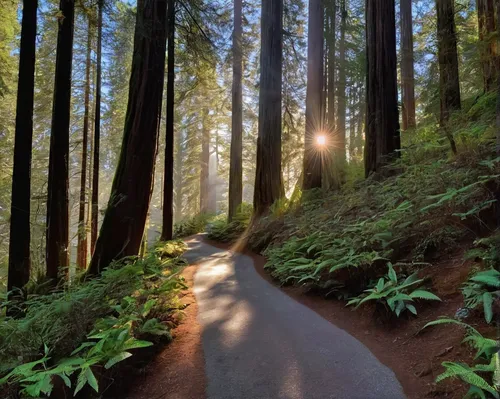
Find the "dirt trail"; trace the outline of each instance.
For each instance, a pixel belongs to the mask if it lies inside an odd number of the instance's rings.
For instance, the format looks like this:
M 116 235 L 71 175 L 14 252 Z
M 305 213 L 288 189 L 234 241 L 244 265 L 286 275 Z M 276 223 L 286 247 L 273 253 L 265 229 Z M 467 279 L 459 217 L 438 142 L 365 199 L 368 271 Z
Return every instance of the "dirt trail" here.
M 180 325 L 175 329 L 173 342 L 157 355 L 153 362 L 144 369 L 141 377 L 137 378 L 134 383 L 135 389 L 127 395 L 126 399 L 206 399 L 206 380 L 202 346 L 201 341 L 201 327 L 197 320 L 198 307 L 193 292 L 194 276 L 197 269 L 197 265 L 190 265 L 183 270 L 183 275 L 189 288 L 182 293 L 182 302 L 189 306 L 184 310 L 185 316 Z

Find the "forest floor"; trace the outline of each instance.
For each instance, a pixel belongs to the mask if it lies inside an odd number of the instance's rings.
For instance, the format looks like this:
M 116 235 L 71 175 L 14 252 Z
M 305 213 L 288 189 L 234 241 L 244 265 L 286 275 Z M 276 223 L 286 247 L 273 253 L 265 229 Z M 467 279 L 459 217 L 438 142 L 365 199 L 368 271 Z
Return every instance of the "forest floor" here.
M 182 275 L 185 279 L 186 289 L 181 294 L 181 300 L 186 306 L 183 319 L 179 325 L 174 331 L 174 340 L 157 354 L 154 359 L 141 370 L 138 376 L 134 377 L 125 384 L 134 388 L 129 391 L 126 387 L 122 387 L 124 392 L 128 392 L 124 398 L 131 399 L 205 399 L 206 382 L 203 352 L 201 341 L 201 327 L 197 320 L 198 308 L 193 290 L 194 282 L 194 276 L 197 270 L 197 265 L 190 265 L 184 269 Z
M 272 287 L 277 284 L 264 269 L 266 258 L 248 251 L 233 251 L 229 244 L 223 244 L 195 236 L 187 240 L 190 250 L 185 254 L 191 264 L 183 273 L 189 289 L 184 292 L 182 300 L 187 306 L 184 319 L 176 330 L 174 341 L 158 354 L 133 382 L 135 389 L 125 397 L 132 399 L 158 399 L 247 398 L 280 398 L 381 398 L 390 399 L 398 397 L 396 380 L 392 381 L 384 366 L 393 371 L 408 399 L 419 399 L 435 397 L 457 399 L 465 395 L 465 387 L 455 381 L 435 385 L 434 378 L 442 372 L 441 363 L 446 360 L 469 361 L 474 355 L 462 342 L 464 333 L 460 327 L 452 325 L 421 331 L 422 326 L 440 316 L 453 316 L 464 300 L 456 289 L 468 275 L 471 265 L 463 261 L 462 253 L 458 252 L 447 260 L 428 267 L 425 273 L 440 283 L 432 288 L 443 300 L 440 304 L 424 307 L 417 318 L 403 319 L 383 324 L 374 317 L 374 309 L 368 307 L 361 311 L 353 311 L 340 301 L 324 299 L 295 286 Z M 329 355 L 318 362 L 310 361 L 324 351 Z M 382 383 L 363 380 L 370 374 Z M 358 386 L 348 377 L 350 370 L 355 376 Z M 352 384 L 352 391 L 346 390 L 345 384 Z M 284 299 L 280 291 L 295 301 Z M 305 312 L 299 303 L 312 310 Z M 276 380 L 273 387 L 268 386 L 270 380 Z M 250 313 L 249 320 L 241 315 Z M 317 336 L 318 323 L 322 326 Z

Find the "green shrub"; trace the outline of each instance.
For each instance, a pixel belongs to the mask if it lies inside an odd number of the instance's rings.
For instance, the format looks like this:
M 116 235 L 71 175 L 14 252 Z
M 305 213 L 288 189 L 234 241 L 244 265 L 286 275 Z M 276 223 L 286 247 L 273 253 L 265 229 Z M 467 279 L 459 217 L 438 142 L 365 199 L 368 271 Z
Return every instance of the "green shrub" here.
M 417 311 L 413 303 L 415 299 L 432 300 L 440 301 L 441 299 L 429 291 L 414 288 L 423 283 L 424 279 L 418 279 L 416 272 L 405 279 L 398 278 L 393 266 L 389 262 L 389 269 L 387 275 L 379 279 L 377 283 L 371 288 L 365 290 L 365 293 L 349 301 L 346 306 L 356 305 L 356 308 L 365 303 L 370 301 L 374 301 L 382 304 L 386 310 L 394 313 L 398 318 L 403 311 L 407 310 L 416 315 Z
M 73 388 L 76 393 L 87 384 L 98 391 L 98 379 L 94 374 L 98 365 L 107 369 L 132 355 L 131 350 L 152 345 L 152 341 L 144 341 L 143 338 L 158 336 L 170 339 L 169 327 L 161 322 L 183 308 L 176 295 L 184 286 L 181 278 L 177 277 L 177 270 L 186 263 L 177 257 L 160 257 L 154 252 L 144 259 L 128 258 L 110 265 L 99 277 L 78 282 L 46 295 L 32 295 L 22 306 L 24 317 L 16 319 L 5 317 L 0 318 L 0 377 L 0 384 L 8 384 L 9 389 L 20 390 L 23 395 L 34 397 L 49 395 L 53 388 L 54 377 L 60 377 L 65 385 Z M 3 303 L 14 307 L 15 303 Z
M 474 309 L 482 305 L 486 322 L 490 324 L 494 316 L 493 305 L 494 301 L 500 299 L 500 272 L 494 269 L 488 270 L 475 273 L 462 287 L 462 293 L 464 297 L 464 301 L 467 308 Z
M 216 241 L 225 242 L 234 242 L 244 233 L 249 225 L 253 211 L 253 205 L 246 203 L 242 203 L 239 208 L 232 221 L 228 224 L 227 217 L 225 214 L 220 215 L 207 225 L 208 238 Z
M 207 224 L 214 218 L 214 214 L 202 213 L 186 219 L 174 224 L 174 237 L 179 238 L 187 237 L 196 234 L 200 233 L 205 231 Z

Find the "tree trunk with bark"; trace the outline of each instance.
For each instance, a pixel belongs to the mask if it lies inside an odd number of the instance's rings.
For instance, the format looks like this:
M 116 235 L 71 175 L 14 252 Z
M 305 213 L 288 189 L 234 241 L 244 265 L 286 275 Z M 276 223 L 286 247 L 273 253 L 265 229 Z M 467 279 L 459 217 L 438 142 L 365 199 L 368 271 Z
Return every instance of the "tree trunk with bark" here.
M 438 56 L 439 60 L 440 80 L 440 93 L 441 113 L 440 122 L 443 127 L 448 120 L 452 111 L 460 109 L 461 106 L 460 97 L 459 72 L 456 30 L 454 16 L 454 0 L 436 0 L 437 19 Z
M 400 5 L 401 39 L 401 81 L 402 103 L 402 130 L 412 129 L 416 127 L 415 110 L 414 77 L 413 35 L 412 16 L 412 0 L 401 0 Z
M 323 84 L 323 38 L 324 10 L 321 0 L 309 0 L 308 41 L 307 87 L 306 92 L 306 118 L 303 172 L 303 190 L 322 187 L 322 165 L 323 149 L 318 147 L 316 140 L 318 134 L 325 134 L 324 129 L 324 123 L 321 113 L 322 92 Z
M 336 148 L 335 150 L 336 135 L 335 88 L 336 73 L 335 75 L 336 61 L 336 0 L 329 0 L 325 6 L 326 18 L 328 22 L 326 32 L 326 44 L 328 49 L 327 56 L 327 111 L 326 115 L 327 119 L 326 125 L 327 139 L 329 150 L 324 152 L 324 162 L 323 181 L 325 184 L 325 188 L 332 189 L 338 189 L 341 184 L 341 179 L 339 171 L 336 167 Z
M 8 276 L 8 293 L 16 288 L 21 289 L 29 282 L 31 261 L 30 254 L 30 198 L 33 122 L 35 66 L 37 18 L 37 0 L 24 0 L 23 8 L 19 62 L 19 73 L 17 99 L 14 154 L 10 230 Z
M 167 13 L 167 37 L 168 43 L 167 88 L 166 111 L 166 136 L 164 166 L 164 177 L 162 227 L 161 241 L 165 241 L 173 239 L 173 184 L 174 162 L 174 105 L 175 59 L 175 0 L 168 0 Z
M 343 179 L 343 171 L 346 159 L 346 79 L 346 47 L 345 38 L 347 22 L 347 13 L 346 0 L 342 0 L 341 5 L 341 20 L 340 31 L 339 54 L 339 72 L 337 89 L 338 95 L 337 130 L 337 136 L 334 144 L 337 149 L 336 154 L 337 161 L 336 164 L 339 170 L 342 181 Z
M 182 141 L 181 132 L 179 131 L 176 138 L 176 145 L 177 147 L 175 155 L 175 166 L 176 164 L 175 173 L 175 221 L 179 223 L 182 219 L 183 191 L 182 170 L 183 166 L 184 152 L 184 146 Z
M 396 70 L 397 66 L 394 0 L 366 0 L 366 43 L 367 47 L 366 120 L 365 147 L 365 172 L 366 176 L 378 171 L 384 165 L 397 155 L 396 150 L 400 148 L 400 144 Z
M 500 55 L 497 53 L 496 60 L 496 71 L 497 71 L 496 75 L 497 81 L 496 80 L 497 90 L 496 116 L 496 152 L 497 156 L 500 156 Z M 497 48 L 500 48 L 500 1 L 496 2 L 497 28 Z M 498 195 L 500 201 L 500 192 Z
M 281 172 L 281 139 L 282 117 L 281 101 L 282 97 L 282 34 L 283 0 L 262 0 L 261 27 L 261 59 L 259 105 L 259 121 L 257 147 L 257 159 L 254 195 L 254 211 L 256 216 L 266 213 L 272 204 L 283 195 L 283 190 Z M 319 93 L 321 97 L 321 86 Z
M 207 125 L 208 110 L 204 110 L 202 120 L 202 140 L 201 145 L 202 149 L 201 153 L 201 157 L 200 188 L 200 213 L 207 213 L 209 210 L 209 197 L 210 193 L 209 174 L 210 150 L 210 131 Z
M 102 34 L 103 0 L 98 0 L 98 7 L 97 60 L 95 99 L 95 111 L 93 153 L 93 166 L 92 189 L 92 201 L 91 233 L 91 252 L 93 255 L 98 234 L 99 202 L 98 204 L 99 194 L 99 190 L 100 138 L 101 95 L 102 65 Z
M 46 251 L 47 277 L 55 282 L 63 269 L 69 266 L 68 248 L 69 242 L 69 195 L 68 191 L 69 181 L 68 163 L 69 155 L 69 140 L 71 97 L 71 82 L 75 5 L 74 0 L 61 0 L 60 5 L 61 18 L 59 18 L 55 75 L 55 80 L 51 131 L 49 164 L 46 233 Z M 67 270 L 63 273 L 67 276 Z
M 84 98 L 84 115 L 83 124 L 82 153 L 81 170 L 80 189 L 79 208 L 78 231 L 77 254 L 77 267 L 82 270 L 86 268 L 87 262 L 87 233 L 85 220 L 86 190 L 88 138 L 89 130 L 90 90 L 91 60 L 92 33 L 92 26 L 90 17 L 88 17 L 87 47 L 86 62 L 86 72 Z
M 232 220 L 242 202 L 242 192 L 243 188 L 242 177 L 243 170 L 242 165 L 243 116 L 242 105 L 242 0 L 234 0 L 234 20 L 233 43 L 233 71 L 232 94 L 232 124 L 231 137 L 230 160 L 229 192 L 228 217 L 228 221 Z
M 90 274 L 98 274 L 114 260 L 138 254 L 143 236 L 149 206 L 158 136 L 159 108 L 162 99 L 163 89 L 162 85 L 165 66 L 166 34 L 166 0 L 138 0 L 131 76 L 130 80 L 129 95 L 122 148 L 117 169 L 111 190 L 111 194 L 89 270 Z

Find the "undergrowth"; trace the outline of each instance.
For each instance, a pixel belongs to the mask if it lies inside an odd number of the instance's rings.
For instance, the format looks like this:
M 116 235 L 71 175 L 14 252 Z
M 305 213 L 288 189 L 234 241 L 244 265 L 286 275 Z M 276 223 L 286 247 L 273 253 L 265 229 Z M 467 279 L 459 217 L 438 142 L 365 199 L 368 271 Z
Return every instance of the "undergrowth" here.
M 201 213 L 191 217 L 183 220 L 174 224 L 174 238 L 182 238 L 197 234 L 205 231 L 208 224 L 216 215 L 209 213 Z
M 220 215 L 211 221 L 207 227 L 208 238 L 222 242 L 232 242 L 236 240 L 246 231 L 251 219 L 253 210 L 253 205 L 246 203 L 240 204 L 240 206 L 236 214 L 231 222 L 228 222 L 227 215 L 223 214 Z
M 185 263 L 179 256 L 184 250 L 183 242 L 170 242 L 159 246 L 144 259 L 128 258 L 112 263 L 98 278 L 82 279 L 68 286 L 60 287 L 45 295 L 30 295 L 27 301 L 20 306 L 23 316 L 18 318 L 3 316 L 0 321 L 0 393 L 32 397 L 49 396 L 58 380 L 75 394 L 87 385 L 99 392 L 99 377 L 106 370 L 133 355 L 135 350 L 152 345 L 160 340 L 171 340 L 170 329 L 175 323 L 175 314 L 182 311 L 182 306 L 176 294 L 184 287 L 183 279 L 177 274 Z M 15 303 L 4 302 L 3 306 L 15 307 Z
M 500 178 L 500 158 L 495 157 L 492 142 L 494 130 L 490 129 L 492 114 L 488 107 L 492 106 L 491 96 L 484 96 L 469 109 L 455 116 L 452 130 L 459 149 L 457 157 L 452 155 L 446 138 L 440 135 L 438 127 L 434 125 L 423 126 L 416 131 L 403 136 L 404 145 L 400 158 L 381 173 L 362 180 L 352 181 L 336 192 L 314 191 L 303 196 L 300 206 L 294 206 L 278 217 L 271 215 L 261 220 L 249 235 L 249 246 L 263 250 L 268 259 L 267 268 L 281 283 L 315 284 L 321 286 L 333 279 L 348 286 L 351 295 L 357 295 L 365 289 L 369 281 L 384 275 L 386 262 L 403 263 L 402 268 L 417 269 L 423 264 L 458 248 L 461 243 L 492 231 Z M 267 242 L 261 242 L 264 234 Z

